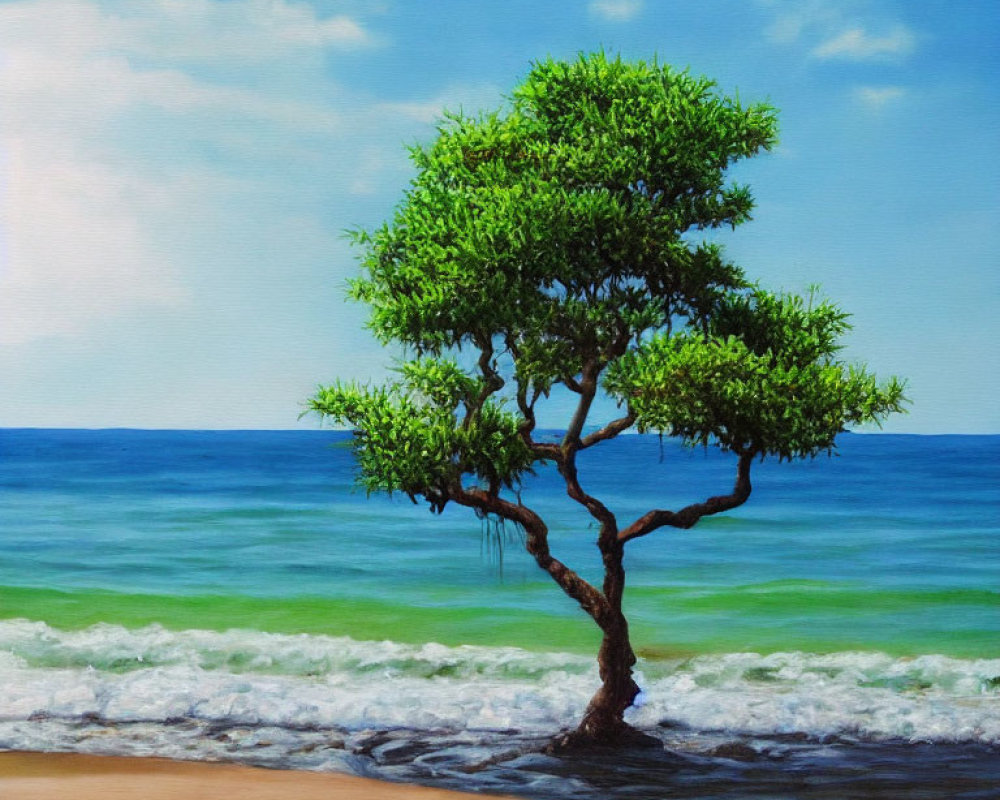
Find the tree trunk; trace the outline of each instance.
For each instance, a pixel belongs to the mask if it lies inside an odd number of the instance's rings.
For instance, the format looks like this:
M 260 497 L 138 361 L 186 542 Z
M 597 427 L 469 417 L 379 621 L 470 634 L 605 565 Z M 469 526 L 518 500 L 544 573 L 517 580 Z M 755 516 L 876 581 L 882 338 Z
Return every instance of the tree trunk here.
M 632 678 L 632 669 L 636 662 L 636 657 L 630 643 L 628 623 L 622 611 L 625 576 L 623 565 L 624 545 L 612 535 L 601 536 L 600 545 L 605 566 L 604 595 L 606 603 L 601 614 L 593 617 L 604 633 L 598 654 L 598 664 L 602 685 L 591 700 L 579 725 L 576 730 L 557 739 L 553 744 L 555 750 L 592 746 L 639 745 L 660 744 L 660 742 L 634 729 L 624 721 L 624 712 L 632 706 L 641 689 Z
M 618 608 L 611 620 L 601 620 L 605 633 L 598 655 L 599 672 L 603 683 L 591 700 L 577 729 L 553 739 L 546 751 L 553 753 L 597 747 L 635 746 L 640 747 L 662 747 L 661 741 L 634 728 L 624 721 L 624 714 L 641 690 L 632 677 L 632 668 L 637 661 L 629 641 L 627 621 Z
M 616 609 L 611 620 L 605 623 L 604 635 L 598 655 L 598 664 L 602 685 L 591 700 L 577 729 L 575 738 L 597 744 L 610 744 L 619 743 L 631 733 L 633 729 L 624 722 L 624 713 L 633 703 L 640 690 L 632 677 L 632 668 L 637 661 L 630 644 L 627 622 L 620 609 Z

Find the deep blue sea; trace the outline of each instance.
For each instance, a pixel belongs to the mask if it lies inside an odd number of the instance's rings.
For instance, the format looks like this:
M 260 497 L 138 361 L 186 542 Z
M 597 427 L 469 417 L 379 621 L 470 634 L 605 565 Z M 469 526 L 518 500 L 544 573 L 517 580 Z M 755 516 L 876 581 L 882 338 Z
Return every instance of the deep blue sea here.
M 837 456 L 797 464 L 757 463 L 749 503 L 686 531 L 665 529 L 629 544 L 627 605 L 643 693 L 629 720 L 663 741 L 659 750 L 578 758 L 540 753 L 549 736 L 576 723 L 596 686 L 596 628 L 524 552 L 517 529 L 499 530 L 456 507 L 437 517 L 403 497 L 369 496 L 357 488 L 349 434 L 326 431 L 177 431 L 0 429 L 0 749 L 57 750 L 234 760 L 280 767 L 328 769 L 530 797 L 997 797 L 1000 757 L 1000 436 L 842 435 Z M 652 508 L 675 508 L 731 489 L 734 465 L 730 457 L 652 437 L 625 436 L 583 454 L 580 479 L 626 523 Z M 565 493 L 554 470 L 543 470 L 523 487 L 522 499 L 550 523 L 552 553 L 593 581 L 599 581 L 596 529 Z

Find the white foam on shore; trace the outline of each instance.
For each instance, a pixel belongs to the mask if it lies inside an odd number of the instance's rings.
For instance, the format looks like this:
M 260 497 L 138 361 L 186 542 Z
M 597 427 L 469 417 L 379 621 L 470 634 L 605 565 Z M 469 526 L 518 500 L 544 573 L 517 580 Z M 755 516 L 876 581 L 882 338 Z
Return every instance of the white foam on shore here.
M 549 733 L 576 724 L 599 681 L 593 659 L 578 655 L 535 653 L 514 648 L 458 647 L 357 641 L 341 637 L 269 634 L 250 631 L 169 631 L 156 625 L 134 630 L 107 623 L 68 633 L 38 622 L 0 620 L 0 748 L 36 747 L 46 720 L 141 724 L 145 737 L 181 719 L 235 725 L 354 730 L 377 728 L 520 730 L 527 733 Z M 758 734 L 854 735 L 872 739 L 1000 743 L 1000 660 L 969 660 L 930 655 L 906 660 L 875 653 L 741 655 L 707 655 L 675 663 L 640 664 L 641 706 L 629 712 L 632 723 L 651 727 L 668 720 L 696 729 Z
M 934 655 L 898 659 L 881 653 L 846 652 L 823 655 L 784 652 L 764 656 L 748 653 L 703 656 L 689 660 L 649 685 L 642 705 L 631 720 L 637 725 L 651 725 L 667 719 L 702 730 L 725 730 L 764 735 L 802 733 L 816 736 L 845 735 L 876 739 L 1000 743 L 1000 659 L 966 660 Z

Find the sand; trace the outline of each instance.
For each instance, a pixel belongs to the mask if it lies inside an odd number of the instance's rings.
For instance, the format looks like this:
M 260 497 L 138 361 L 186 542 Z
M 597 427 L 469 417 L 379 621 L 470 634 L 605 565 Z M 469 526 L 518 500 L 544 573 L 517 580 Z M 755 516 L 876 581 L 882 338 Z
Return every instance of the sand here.
M 338 800 L 454 800 L 485 796 L 402 784 L 389 783 L 339 774 L 264 769 L 227 764 L 173 761 L 164 759 L 39 753 L 0 752 L 0 797 L 4 800 L 115 800 L 127 798 L 131 800 Z

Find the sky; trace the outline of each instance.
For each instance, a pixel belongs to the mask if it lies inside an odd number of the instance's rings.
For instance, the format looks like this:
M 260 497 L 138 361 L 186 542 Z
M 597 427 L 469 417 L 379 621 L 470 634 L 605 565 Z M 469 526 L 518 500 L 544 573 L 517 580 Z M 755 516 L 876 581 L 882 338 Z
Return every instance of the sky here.
M 494 0 L 401 0 L 289 2 L 285 0 L 0 0 L 0 427 L 315 428 L 319 420 L 298 417 L 316 386 L 340 378 L 379 382 L 388 376 L 398 353 L 379 346 L 364 328 L 365 308 L 344 300 L 345 281 L 359 269 L 345 230 L 374 227 L 391 216 L 413 174 L 406 147 L 431 141 L 441 112 L 499 109 L 536 60 L 602 50 L 628 59 L 657 60 L 716 79 L 722 91 L 779 108 L 780 143 L 774 151 L 736 166 L 732 177 L 751 186 L 757 202 L 753 222 L 719 235 L 729 257 L 768 289 L 803 292 L 813 283 L 854 316 L 843 358 L 907 379 L 911 411 L 886 423 L 889 433 L 1000 433 L 1000 46 L 1000 8 L 994 0 Z M 565 407 L 558 401 L 540 422 L 558 428 Z

